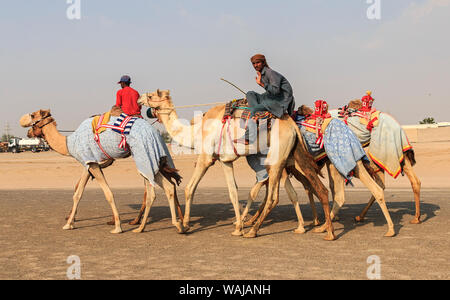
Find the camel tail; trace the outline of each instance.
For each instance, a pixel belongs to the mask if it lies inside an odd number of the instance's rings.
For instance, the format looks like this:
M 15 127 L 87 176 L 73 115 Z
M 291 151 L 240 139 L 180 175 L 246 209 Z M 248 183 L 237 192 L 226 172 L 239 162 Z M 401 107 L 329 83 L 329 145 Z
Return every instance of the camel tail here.
M 415 154 L 414 150 L 412 149 L 411 149 L 407 151 L 403 154 L 405 155 L 408 160 L 409 158 L 409 160 L 411 164 L 411 166 L 415 166 L 416 165 Z
M 179 174 L 177 169 L 169 167 L 167 162 L 167 158 L 165 157 L 164 156 L 161 160 L 160 165 L 160 173 L 169 181 L 173 183 L 172 179 L 175 180 L 175 181 L 178 186 L 180 185 L 182 181 L 182 177 Z

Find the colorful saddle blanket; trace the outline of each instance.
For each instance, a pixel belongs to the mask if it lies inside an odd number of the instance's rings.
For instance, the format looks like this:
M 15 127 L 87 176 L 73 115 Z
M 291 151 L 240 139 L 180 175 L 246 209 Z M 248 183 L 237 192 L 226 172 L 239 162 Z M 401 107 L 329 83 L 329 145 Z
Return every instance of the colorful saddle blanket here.
M 152 185 L 157 185 L 154 181 L 154 177 L 159 171 L 161 164 L 161 160 L 165 158 L 170 168 L 175 168 L 169 151 L 163 139 L 158 131 L 145 120 L 137 118 L 126 139 L 128 147 L 125 149 L 117 147 L 121 142 L 123 137 L 111 128 L 107 128 L 100 136 L 101 144 L 105 152 L 113 159 L 117 159 L 127 157 L 131 154 L 135 162 L 137 168 L 140 174 L 149 180 Z M 89 163 L 101 163 L 108 159 L 105 154 L 99 147 L 97 143 L 94 139 L 95 135 L 92 130 L 93 117 L 84 121 L 74 133 L 67 138 L 67 144 L 69 152 L 72 156 L 84 166 L 89 169 Z M 116 124 L 120 124 L 122 119 L 118 117 L 111 116 L 110 120 L 107 124 L 114 128 Z
M 312 127 L 307 127 L 312 123 L 307 121 L 296 120 L 305 141 L 308 149 L 315 159 L 318 162 L 328 157 L 332 163 L 343 177 L 350 181 L 351 177 L 351 174 L 359 160 L 363 159 L 368 160 L 367 156 L 358 139 L 345 123 L 337 119 L 328 118 L 321 124 L 320 129 L 323 133 L 322 137 L 318 139 L 317 132 L 317 127 L 315 132 Z
M 375 164 L 395 179 L 402 173 L 402 165 L 404 158 L 404 153 L 413 149 L 406 134 L 401 126 L 393 117 L 386 113 L 378 112 L 372 116 L 371 120 L 377 119 L 373 124 L 373 128 L 366 126 L 358 115 L 353 114 L 351 110 L 346 111 L 342 109 L 338 111 L 330 111 L 331 114 L 340 118 L 345 119 L 346 123 L 358 138 L 360 142 L 364 147 L 368 146 L 368 154 Z
M 226 104 L 225 109 L 224 119 L 231 118 L 240 118 L 246 121 L 250 119 L 257 121 L 262 120 L 266 120 L 276 118 L 273 114 L 267 111 L 261 112 L 256 112 L 254 116 L 252 116 L 248 103 L 246 99 L 237 99 L 239 100 L 234 100 Z M 270 127 L 270 122 L 268 122 L 268 123 Z

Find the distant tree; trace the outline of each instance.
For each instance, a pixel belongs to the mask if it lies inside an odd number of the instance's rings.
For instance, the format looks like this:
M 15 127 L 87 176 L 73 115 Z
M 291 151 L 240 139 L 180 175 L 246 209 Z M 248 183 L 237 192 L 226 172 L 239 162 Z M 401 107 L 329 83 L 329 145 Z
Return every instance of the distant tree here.
M 420 121 L 420 124 L 436 124 L 435 119 L 431 117 L 427 117 L 429 118 L 425 118 L 424 120 Z

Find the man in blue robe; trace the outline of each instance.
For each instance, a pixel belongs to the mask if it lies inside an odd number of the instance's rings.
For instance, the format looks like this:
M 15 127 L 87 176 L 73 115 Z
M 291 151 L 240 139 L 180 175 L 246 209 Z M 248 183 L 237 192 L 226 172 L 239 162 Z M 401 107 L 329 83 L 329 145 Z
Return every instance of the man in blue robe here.
M 265 93 L 261 94 L 251 91 L 246 94 L 247 101 L 252 114 L 252 116 L 259 111 L 268 111 L 278 118 L 281 118 L 285 113 L 290 115 L 294 112 L 295 102 L 292 87 L 288 81 L 284 76 L 273 70 L 268 65 L 265 56 L 261 54 L 256 54 L 251 59 L 252 64 L 257 73 L 256 83 L 265 89 Z M 241 143 L 246 144 L 253 143 L 256 139 L 256 130 L 249 130 L 248 127 L 244 138 L 235 140 L 236 143 Z M 253 122 L 248 122 L 251 127 L 250 123 L 255 123 Z

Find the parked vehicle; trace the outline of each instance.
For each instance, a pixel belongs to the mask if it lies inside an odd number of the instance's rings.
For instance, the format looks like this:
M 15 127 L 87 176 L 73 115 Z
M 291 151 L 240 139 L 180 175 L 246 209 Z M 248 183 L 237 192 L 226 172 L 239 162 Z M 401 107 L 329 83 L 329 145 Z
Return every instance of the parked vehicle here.
M 28 151 L 37 152 L 44 151 L 48 151 L 50 148 L 47 143 L 43 139 L 39 138 L 28 138 L 24 139 L 18 138 L 11 138 L 8 144 L 8 152 L 19 153 L 17 152 Z

